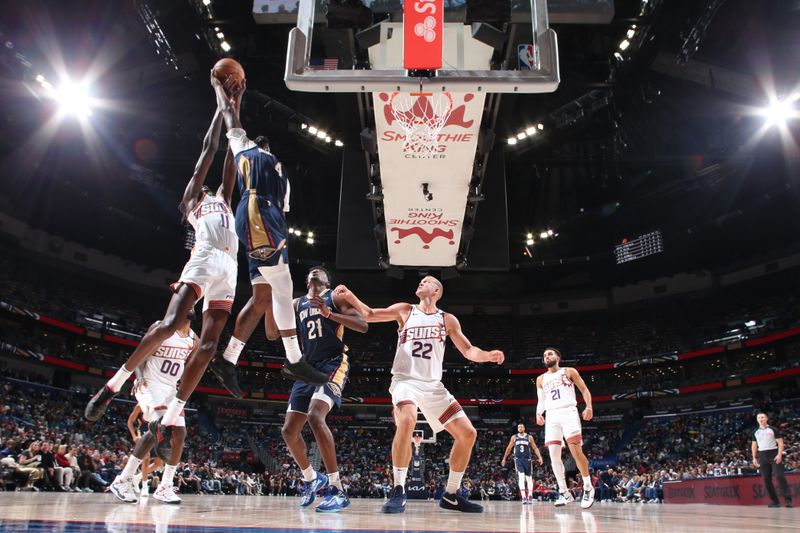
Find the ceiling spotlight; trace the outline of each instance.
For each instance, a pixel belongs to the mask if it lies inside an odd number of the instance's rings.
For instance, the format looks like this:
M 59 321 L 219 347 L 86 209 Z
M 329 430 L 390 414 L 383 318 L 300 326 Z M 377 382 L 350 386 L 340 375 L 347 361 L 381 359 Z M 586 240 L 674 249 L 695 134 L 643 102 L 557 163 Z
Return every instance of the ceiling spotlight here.
M 768 125 L 778 124 L 780 125 L 784 124 L 788 119 L 793 117 L 792 101 L 790 97 L 783 100 L 776 99 L 771 102 L 770 106 L 762 111 L 762 114 L 766 117 Z
M 528 246 L 532 246 L 534 244 L 534 240 L 531 238 L 530 238 L 526 240 L 526 245 Z
M 231 46 L 226 41 L 222 41 L 220 44 L 221 48 L 226 52 L 230 51 L 231 50 Z
M 526 239 L 533 239 L 533 234 L 530 232 L 528 232 L 526 236 Z
M 44 76 L 42 74 L 38 74 L 35 79 L 40 84 L 44 82 L 45 80 Z
M 549 235 L 548 234 L 546 231 L 540 233 L 540 238 L 543 239 L 547 239 Z
M 318 130 L 316 134 L 316 135 L 319 139 L 323 139 L 327 137 L 327 133 L 321 130 Z
M 621 42 L 620 41 L 619 48 L 620 50 L 624 51 L 630 46 L 630 42 L 626 39 Z
M 204 5 L 207 6 L 209 6 L 211 4 L 211 0 L 202 0 Z
M 343 147 L 344 145 L 341 140 L 336 140 L 334 144 L 338 147 Z
M 537 133 L 537 129 L 533 126 L 526 129 L 525 132 L 528 136 L 531 136 Z
M 216 34 L 217 38 L 221 40 L 224 39 L 224 33 L 220 32 L 217 32 Z
M 301 125 L 301 129 L 303 130 L 308 129 L 308 125 L 306 123 L 302 123 Z
M 308 132 L 313 135 L 315 135 L 317 132 L 318 131 L 316 127 L 311 126 L 309 127 L 308 128 Z
M 309 244 L 314 244 L 315 241 L 314 240 L 312 237 L 308 237 L 310 238 L 307 238 L 306 242 Z
M 84 84 L 75 84 L 67 80 L 59 87 L 54 96 L 55 100 L 58 102 L 63 113 L 72 114 L 81 117 L 89 117 L 92 113 L 90 107 L 90 100 Z
M 554 233 L 553 230 L 549 229 L 547 231 L 548 236 L 553 236 Z
M 619 61 L 623 61 L 624 59 L 624 57 L 618 52 L 614 52 L 613 56 Z
M 290 234 L 294 234 L 295 233 L 295 229 L 296 228 L 290 227 L 288 231 L 289 231 Z
M 516 137 L 511 137 L 507 139 L 508 146 L 509 145 L 513 145 L 517 144 L 517 140 Z
M 307 234 L 308 238 L 312 238 L 313 240 L 314 235 L 313 231 L 309 231 Z
M 326 136 L 325 138 L 325 142 L 327 143 L 330 143 L 332 140 L 330 136 Z
M 634 37 L 635 33 L 635 29 L 629 29 L 626 34 L 627 38 L 630 39 Z
M 516 135 L 517 139 L 522 140 L 528 135 L 524 132 L 521 132 Z
M 537 127 L 541 132 L 544 128 L 544 125 L 542 123 L 538 123 L 537 126 Z

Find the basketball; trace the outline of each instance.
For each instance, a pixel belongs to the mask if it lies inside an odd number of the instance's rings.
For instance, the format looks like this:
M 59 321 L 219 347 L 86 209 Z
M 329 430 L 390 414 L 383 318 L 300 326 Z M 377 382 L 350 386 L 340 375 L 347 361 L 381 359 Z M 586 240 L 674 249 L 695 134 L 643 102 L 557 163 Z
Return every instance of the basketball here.
M 214 76 L 221 81 L 227 92 L 229 92 L 233 84 L 241 83 L 245 77 L 245 73 L 241 64 L 237 61 L 231 58 L 223 58 L 214 65 L 212 72 Z

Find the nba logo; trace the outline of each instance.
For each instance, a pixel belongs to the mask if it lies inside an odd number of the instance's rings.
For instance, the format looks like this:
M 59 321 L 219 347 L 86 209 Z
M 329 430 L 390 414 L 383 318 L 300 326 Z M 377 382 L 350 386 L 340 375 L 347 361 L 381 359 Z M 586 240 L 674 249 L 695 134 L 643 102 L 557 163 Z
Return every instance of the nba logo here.
M 520 44 L 518 47 L 518 70 L 537 70 L 539 66 L 537 55 L 538 50 L 534 46 L 533 44 Z

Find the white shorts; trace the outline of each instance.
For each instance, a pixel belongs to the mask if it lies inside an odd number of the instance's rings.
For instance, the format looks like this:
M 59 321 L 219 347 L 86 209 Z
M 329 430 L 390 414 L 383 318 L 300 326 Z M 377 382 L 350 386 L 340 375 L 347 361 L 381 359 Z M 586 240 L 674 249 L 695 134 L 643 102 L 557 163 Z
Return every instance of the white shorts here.
M 453 395 L 449 393 L 441 382 L 428 382 L 404 378 L 393 378 L 389 391 L 391 393 L 393 405 L 398 406 L 411 403 L 416 405 L 422 413 L 432 430 L 436 433 L 444 430 L 446 424 L 456 419 L 467 416 Z
M 142 411 L 142 415 L 145 422 L 149 422 L 165 414 L 170 403 L 175 398 L 177 391 L 176 387 L 160 383 L 155 383 L 151 381 L 145 385 L 141 384 L 137 385 L 135 391 L 135 397 Z M 185 413 L 182 411 L 176 422 L 176 426 L 185 427 Z
M 545 447 L 554 444 L 562 445 L 564 438 L 570 444 L 582 444 L 582 429 L 577 407 L 573 406 L 554 409 L 545 411 Z
M 177 283 L 191 286 L 195 291 L 198 299 L 204 298 L 203 313 L 209 309 L 221 309 L 226 310 L 230 313 L 235 295 L 237 276 L 237 262 L 235 258 L 223 251 L 210 246 L 203 246 L 195 249 L 185 266 Z

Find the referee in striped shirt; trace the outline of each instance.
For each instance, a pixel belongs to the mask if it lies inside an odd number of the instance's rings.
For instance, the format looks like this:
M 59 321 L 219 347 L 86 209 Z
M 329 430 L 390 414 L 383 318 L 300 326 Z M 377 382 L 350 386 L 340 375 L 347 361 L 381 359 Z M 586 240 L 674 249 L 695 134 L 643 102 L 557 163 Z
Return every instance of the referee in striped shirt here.
M 783 439 L 779 430 L 768 425 L 768 418 L 765 413 L 761 412 L 756 415 L 759 427 L 755 432 L 751 447 L 754 466 L 760 469 L 767 491 L 771 500 L 769 507 L 779 507 L 780 505 L 772 480 L 773 470 L 778 480 L 779 487 L 786 502 L 786 507 L 792 507 L 790 490 L 784 475 L 784 467 L 782 463 L 784 444 Z

